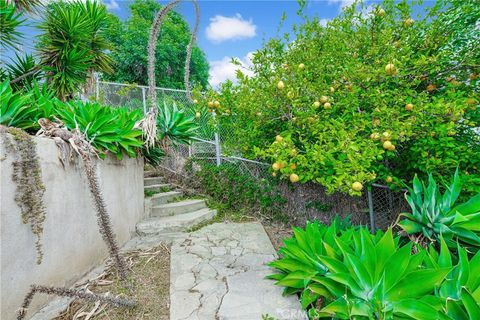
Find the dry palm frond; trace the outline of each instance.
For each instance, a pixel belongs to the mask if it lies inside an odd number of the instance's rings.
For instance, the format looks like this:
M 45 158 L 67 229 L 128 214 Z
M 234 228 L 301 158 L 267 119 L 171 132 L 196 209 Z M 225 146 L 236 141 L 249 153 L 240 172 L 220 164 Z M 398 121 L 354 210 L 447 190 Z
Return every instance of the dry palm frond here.
M 90 292 L 87 290 L 82 290 L 70 289 L 62 287 L 56 287 L 37 285 L 31 285 L 31 289 L 27 294 L 21 307 L 17 313 L 17 320 L 21 320 L 25 318 L 29 306 L 34 296 L 37 292 L 46 294 L 59 296 L 66 297 L 75 297 L 84 300 L 92 302 L 97 302 L 110 304 L 117 307 L 131 307 L 135 306 L 135 302 L 125 299 L 111 296 L 107 295 L 101 295 Z
M 181 0 L 173 0 L 161 9 L 157 14 L 153 22 L 151 27 L 148 45 L 148 77 L 149 91 L 150 109 L 143 119 L 137 123 L 136 127 L 142 129 L 146 148 L 150 148 L 154 146 L 157 138 L 156 118 L 157 116 L 156 93 L 155 62 L 155 55 L 158 36 L 161 26 L 166 16 Z M 196 41 L 196 36 L 198 31 L 200 18 L 199 7 L 196 0 L 192 0 L 194 5 L 196 20 L 195 26 L 189 43 L 187 47 L 187 53 L 185 63 L 185 68 L 184 83 L 188 100 L 192 103 L 190 84 L 190 63 L 193 46 Z
M 56 123 L 44 118 L 38 120 L 41 127 L 40 135 L 56 139 L 57 144 L 63 141 L 63 144 L 68 144 L 82 159 L 87 180 L 96 211 L 100 234 L 107 245 L 110 255 L 115 263 L 121 279 L 125 280 L 127 276 L 127 269 L 124 261 L 119 252 L 119 248 L 109 215 L 106 208 L 106 204 L 100 188 L 97 176 L 95 163 L 91 161 L 91 156 L 97 156 L 97 153 L 91 144 L 78 129 L 70 131 L 63 127 L 61 123 Z

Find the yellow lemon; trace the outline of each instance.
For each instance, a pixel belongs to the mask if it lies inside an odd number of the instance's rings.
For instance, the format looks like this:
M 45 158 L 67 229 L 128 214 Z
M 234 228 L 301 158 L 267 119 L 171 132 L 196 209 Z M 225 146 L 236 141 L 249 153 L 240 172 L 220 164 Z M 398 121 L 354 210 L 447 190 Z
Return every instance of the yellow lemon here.
M 393 145 L 390 141 L 388 141 L 388 140 L 383 143 L 383 148 L 389 150 L 390 150 Z
M 277 88 L 280 90 L 284 89 L 285 86 L 283 81 L 279 81 L 277 84 Z
M 355 191 L 360 191 L 364 188 L 363 187 L 362 183 L 361 183 L 357 181 L 352 184 L 352 189 Z
M 277 162 L 275 162 L 274 164 L 273 162 L 272 169 L 276 171 L 280 170 L 280 164 Z
M 393 75 L 397 73 L 396 67 L 391 63 L 387 64 L 385 68 L 385 73 L 386 71 L 387 75 Z
M 294 183 L 298 182 L 299 181 L 299 177 L 298 175 L 293 173 L 294 174 L 289 175 L 291 176 L 289 177 L 291 182 Z

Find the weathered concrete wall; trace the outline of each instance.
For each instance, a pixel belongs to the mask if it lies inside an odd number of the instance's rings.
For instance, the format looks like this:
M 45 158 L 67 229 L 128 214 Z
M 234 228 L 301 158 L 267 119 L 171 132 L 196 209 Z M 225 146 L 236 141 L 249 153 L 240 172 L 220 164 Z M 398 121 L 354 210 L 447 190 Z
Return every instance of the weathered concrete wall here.
M 8 151 L 0 138 L 1 216 L 0 252 L 1 268 L 0 272 L 1 294 L 1 320 L 15 319 L 15 312 L 20 305 L 31 284 L 62 286 L 70 286 L 108 256 L 107 248 L 99 233 L 96 216 L 90 195 L 81 160 L 77 158 L 75 162 L 63 168 L 57 157 L 57 149 L 53 140 L 42 138 L 35 138 L 42 172 L 42 179 L 45 186 L 44 203 L 46 207 L 46 216 L 42 238 L 44 257 L 41 265 L 36 265 L 35 237 L 28 224 L 22 224 L 20 209 L 15 201 L 16 184 L 12 180 L 12 162 L 16 155 Z M 131 238 L 135 231 L 135 224 L 144 216 L 143 173 L 143 160 L 126 158 L 121 161 L 109 156 L 106 160 L 97 160 L 100 186 L 103 192 L 119 244 L 121 245 Z M 49 297 L 40 294 L 35 297 L 27 315 L 31 316 L 48 301 Z

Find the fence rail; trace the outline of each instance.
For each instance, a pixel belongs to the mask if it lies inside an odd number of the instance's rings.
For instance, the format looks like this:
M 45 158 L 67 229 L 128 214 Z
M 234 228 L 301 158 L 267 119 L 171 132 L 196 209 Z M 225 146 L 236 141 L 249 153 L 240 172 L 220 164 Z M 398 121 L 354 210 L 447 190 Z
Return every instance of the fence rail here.
M 163 161 L 162 166 L 170 171 L 184 175 L 188 174 L 184 167 L 188 160 L 192 160 L 218 166 L 224 163 L 235 164 L 240 174 L 247 174 L 260 179 L 271 179 L 270 165 L 255 160 L 243 158 L 239 151 L 223 145 L 223 141 L 231 141 L 231 133 L 220 126 L 215 117 L 215 112 L 203 114 L 200 118 L 195 117 L 196 124 L 199 128 L 198 133 L 189 146 L 179 146 L 170 153 Z M 307 202 L 324 201 L 334 201 L 345 204 L 331 206 L 337 210 L 350 210 L 358 215 L 357 221 L 368 225 L 372 231 L 378 228 L 385 229 L 395 221 L 399 213 L 407 210 L 408 206 L 404 198 L 403 192 L 393 192 L 389 187 L 373 183 L 364 193 L 362 197 L 348 200 L 348 196 L 332 197 L 323 194 L 324 192 L 316 185 L 310 184 L 304 188 L 297 187 L 300 191 L 291 191 L 291 188 L 284 188 L 285 196 L 295 198 L 296 203 L 305 202 L 300 204 L 298 210 L 310 210 Z M 140 85 L 116 83 L 96 80 L 95 95 L 96 100 L 109 105 L 126 107 L 130 109 L 141 109 L 146 113 L 148 109 L 147 105 L 148 87 Z M 168 103 L 174 103 L 187 114 L 194 116 L 196 112 L 196 106 L 187 99 L 186 90 L 162 88 L 157 88 L 157 104 Z M 306 218 L 320 218 L 317 211 L 317 216 Z M 225 154 L 225 150 L 229 151 L 229 155 Z M 314 189 L 317 195 L 311 193 Z

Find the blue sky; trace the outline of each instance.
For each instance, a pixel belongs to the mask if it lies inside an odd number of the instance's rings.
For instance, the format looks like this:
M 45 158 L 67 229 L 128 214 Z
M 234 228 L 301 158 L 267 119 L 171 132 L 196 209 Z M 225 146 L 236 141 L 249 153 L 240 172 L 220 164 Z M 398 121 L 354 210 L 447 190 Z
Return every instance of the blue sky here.
M 296 0 L 268 1 L 222 0 L 224 1 L 200 0 L 199 2 L 201 17 L 200 27 L 198 37 L 198 45 L 204 51 L 211 66 L 210 83 L 214 86 L 223 81 L 234 77 L 236 67 L 230 63 L 232 56 L 248 65 L 251 53 L 260 48 L 265 40 L 291 30 L 292 25 L 301 21 L 296 12 L 300 8 Z M 325 0 L 321 1 L 309 1 L 305 11 L 310 16 L 317 16 L 325 21 L 338 15 L 342 6 L 351 3 L 351 0 Z M 128 7 L 131 1 L 123 0 L 104 0 L 110 11 L 125 19 L 130 15 Z M 187 1 L 181 3 L 177 9 L 186 19 L 190 25 L 194 25 L 194 13 L 192 4 Z M 285 11 L 287 18 L 282 29 L 278 30 L 280 19 Z M 168 1 L 158 1 L 165 5 Z
M 297 0 L 265 0 L 261 1 L 233 0 L 199 0 L 201 19 L 198 37 L 198 45 L 205 52 L 211 67 L 210 74 L 210 83 L 215 87 L 221 82 L 234 77 L 236 67 L 229 63 L 232 57 L 237 58 L 248 66 L 252 52 L 262 47 L 265 40 L 282 34 L 291 30 L 293 24 L 298 23 L 302 20 L 296 13 L 299 8 Z M 325 23 L 340 13 L 342 7 L 351 4 L 354 0 L 309 0 L 304 13 L 311 17 L 316 16 Z M 114 13 L 122 19 L 127 19 L 130 14 L 129 7 L 131 0 L 103 0 L 110 12 Z M 180 4 L 177 9 L 185 18 L 192 27 L 194 23 L 194 13 L 192 4 L 186 0 Z M 35 35 L 39 32 L 33 26 L 20 30 L 28 34 L 22 49 L 27 52 L 33 50 Z M 287 18 L 282 28 L 278 30 L 280 19 L 285 11 Z M 379 0 L 365 0 L 366 5 L 374 5 Z M 425 0 L 426 5 L 432 4 L 434 0 Z M 158 1 L 165 5 L 168 1 Z M 12 52 L 5 55 L 12 56 Z

